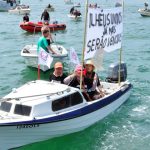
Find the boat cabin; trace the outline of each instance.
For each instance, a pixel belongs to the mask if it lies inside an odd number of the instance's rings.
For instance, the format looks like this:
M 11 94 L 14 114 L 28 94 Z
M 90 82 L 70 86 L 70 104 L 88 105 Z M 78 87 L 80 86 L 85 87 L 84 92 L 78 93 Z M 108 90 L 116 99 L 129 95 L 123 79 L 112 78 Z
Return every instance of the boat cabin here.
M 46 82 L 38 80 L 34 82 L 30 82 L 21 87 L 17 89 L 13 89 L 13 90 L 10 94 L 5 97 L 6 101 L 1 102 L 0 107 L 0 113 L 2 118 L 4 113 L 6 117 L 6 112 L 8 116 L 21 117 L 23 117 L 21 116 L 34 118 L 39 117 L 52 116 L 57 114 L 66 112 L 67 111 L 71 111 L 77 108 L 83 107 L 84 104 L 85 106 L 86 101 L 78 89 L 72 88 L 62 84 L 50 82 Z M 43 84 L 41 89 L 40 90 L 41 84 Z M 7 99 L 12 96 L 12 99 Z M 27 91 L 24 93 L 23 95 L 23 91 Z

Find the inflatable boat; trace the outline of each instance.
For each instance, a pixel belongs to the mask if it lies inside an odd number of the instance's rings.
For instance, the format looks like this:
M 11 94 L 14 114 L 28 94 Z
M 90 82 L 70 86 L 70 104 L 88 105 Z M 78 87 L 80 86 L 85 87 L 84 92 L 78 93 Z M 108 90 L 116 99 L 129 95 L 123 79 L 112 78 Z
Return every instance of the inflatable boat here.
M 43 22 L 33 23 L 35 22 L 22 22 L 21 24 L 20 22 L 20 27 L 24 30 L 30 32 L 41 32 L 41 28 L 43 27 Z M 66 25 L 64 24 L 50 24 L 46 26 L 50 27 L 49 28 L 51 32 L 52 31 L 65 30 L 66 29 Z

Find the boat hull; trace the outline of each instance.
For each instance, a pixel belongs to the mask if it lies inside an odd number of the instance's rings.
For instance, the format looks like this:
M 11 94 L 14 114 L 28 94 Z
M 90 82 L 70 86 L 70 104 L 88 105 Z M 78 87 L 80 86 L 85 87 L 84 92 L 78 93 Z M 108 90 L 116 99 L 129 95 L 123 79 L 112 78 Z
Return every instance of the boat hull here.
M 80 16 L 76 16 L 74 15 L 68 14 L 68 17 L 72 19 L 73 20 L 81 20 L 82 18 L 81 14 Z
M 146 17 L 150 17 L 150 10 L 149 9 L 147 10 L 143 9 L 139 9 L 138 12 L 142 15 L 140 16 Z
M 16 7 L 18 5 L 16 4 L 20 4 L 18 2 L 16 3 L 11 4 L 6 2 L 7 1 L 0 0 L 0 11 L 9 11 L 7 10 L 12 9 Z
M 131 89 L 131 85 L 130 84 L 127 88 L 117 91 L 116 93 L 105 99 L 104 103 L 103 100 L 90 104 L 79 110 L 77 110 L 69 114 L 63 115 L 58 115 L 56 120 L 53 118 L 48 118 L 36 120 L 36 119 L 29 121 L 29 123 L 23 123 L 19 125 L 19 123 L 16 125 L 0 125 L 0 149 L 8 148 L 17 147 L 31 143 L 37 142 L 56 137 L 76 132 L 83 130 L 104 118 L 105 117 L 115 110 L 120 106 L 129 98 Z M 12 137 L 11 140 L 9 140 L 11 136 Z
M 29 22 L 25 22 L 27 23 L 22 22 L 21 24 L 20 22 L 20 27 L 24 30 L 28 32 L 41 32 L 41 28 L 43 27 L 43 23 L 41 22 L 37 23 Z M 48 26 L 51 32 L 52 31 L 65 30 L 66 29 L 66 25 L 64 24 L 49 24 Z
M 18 10 L 9 9 L 11 10 L 7 11 L 11 14 L 20 14 L 21 15 L 30 14 L 30 9 Z

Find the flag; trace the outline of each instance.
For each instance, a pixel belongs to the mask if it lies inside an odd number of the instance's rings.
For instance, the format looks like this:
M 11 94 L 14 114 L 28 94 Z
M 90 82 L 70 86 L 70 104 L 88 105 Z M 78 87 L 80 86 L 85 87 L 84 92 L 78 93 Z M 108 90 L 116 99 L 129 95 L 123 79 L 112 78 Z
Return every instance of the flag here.
M 96 51 L 93 58 L 92 59 L 93 62 L 95 67 L 96 71 L 99 71 L 104 70 L 103 65 L 103 58 L 104 50 L 102 49 L 100 49 Z
M 94 9 L 90 8 L 89 7 L 87 16 L 88 14 L 87 22 L 86 27 L 87 25 L 86 37 L 86 41 L 84 54 L 84 58 L 85 60 L 93 58 L 97 50 L 98 51 L 100 47 L 100 49 L 104 49 L 104 51 L 109 52 L 120 49 L 122 45 L 123 19 L 123 11 L 122 7 L 114 7 L 116 8 L 108 9 Z M 99 16 L 103 16 L 102 18 Z
M 80 62 L 77 54 L 74 48 L 70 48 L 70 56 L 69 54 L 70 58 L 70 62 L 76 65 L 80 64 Z
M 41 47 L 38 55 L 38 64 L 41 65 L 46 65 L 49 69 L 53 60 L 53 56 L 52 58 L 49 53 L 48 53 L 43 49 Z

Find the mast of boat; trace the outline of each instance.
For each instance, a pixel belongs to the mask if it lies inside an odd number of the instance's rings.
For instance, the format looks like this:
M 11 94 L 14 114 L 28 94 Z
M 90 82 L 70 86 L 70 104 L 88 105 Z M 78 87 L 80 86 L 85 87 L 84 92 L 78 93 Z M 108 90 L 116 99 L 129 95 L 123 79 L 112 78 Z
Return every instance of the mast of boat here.
M 122 54 L 122 45 L 119 51 L 119 70 L 118 75 L 119 79 L 118 77 L 118 83 L 120 87 L 121 79 L 121 68 Z M 122 7 L 124 13 L 124 0 L 122 0 Z
M 84 35 L 83 39 L 84 37 L 83 41 L 83 45 L 81 59 L 81 64 L 82 66 L 80 78 L 80 91 L 82 88 L 82 83 L 83 77 L 82 79 L 83 71 L 84 59 L 84 55 L 86 40 L 86 38 L 87 26 L 86 27 L 87 20 L 88 6 L 88 0 L 86 0 L 85 11 L 85 18 L 84 31 Z

